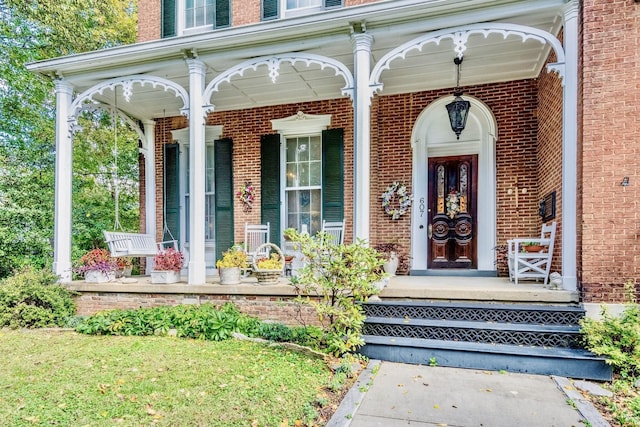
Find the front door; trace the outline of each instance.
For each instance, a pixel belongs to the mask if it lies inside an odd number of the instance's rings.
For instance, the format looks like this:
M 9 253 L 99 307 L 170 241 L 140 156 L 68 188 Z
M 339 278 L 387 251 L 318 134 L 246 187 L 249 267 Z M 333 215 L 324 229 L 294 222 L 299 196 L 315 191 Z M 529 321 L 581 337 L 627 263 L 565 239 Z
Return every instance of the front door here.
M 429 247 L 427 264 L 429 269 L 477 269 L 476 237 L 477 231 L 476 209 L 477 173 L 477 155 L 429 158 L 428 189 L 428 196 L 429 204 L 428 209 L 429 217 L 428 229 Z

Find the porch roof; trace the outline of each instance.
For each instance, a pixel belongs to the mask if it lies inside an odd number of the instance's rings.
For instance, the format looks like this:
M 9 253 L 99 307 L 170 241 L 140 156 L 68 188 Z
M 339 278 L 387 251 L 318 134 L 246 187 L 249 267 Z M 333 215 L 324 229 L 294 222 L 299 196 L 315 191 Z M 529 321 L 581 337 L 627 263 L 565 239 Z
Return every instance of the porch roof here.
M 32 71 L 53 77 L 64 77 L 79 93 L 109 79 L 133 75 L 149 75 L 167 79 L 188 89 L 189 79 L 185 56 L 196 56 L 206 64 L 206 83 L 230 68 L 251 58 L 298 52 L 320 55 L 342 63 L 353 72 L 353 49 L 350 36 L 354 23 L 373 37 L 372 66 L 391 50 L 424 34 L 445 28 L 459 28 L 479 22 L 496 22 L 525 25 L 554 34 L 558 33 L 562 24 L 562 10 L 567 0 L 396 0 L 376 2 L 309 15 L 124 46 L 37 62 L 27 66 Z M 344 80 L 333 71 L 318 64 L 281 64 L 274 85 L 265 66 L 245 70 L 223 85 L 214 93 L 213 102 L 217 111 L 230 110 L 341 97 Z M 471 34 L 466 42 L 465 59 L 461 69 L 461 86 L 538 77 L 551 47 L 536 40 L 500 34 Z M 407 93 L 455 86 L 455 43 L 453 39 L 444 39 L 415 50 L 394 61 L 391 68 L 382 73 L 383 94 Z M 183 104 L 172 92 L 153 85 L 136 86 L 130 103 L 119 103 L 119 108 L 137 119 L 149 119 L 176 114 Z M 106 90 L 93 96 L 93 100 L 113 105 L 115 101 L 114 90 Z M 123 99 L 123 87 L 116 88 L 118 99 Z

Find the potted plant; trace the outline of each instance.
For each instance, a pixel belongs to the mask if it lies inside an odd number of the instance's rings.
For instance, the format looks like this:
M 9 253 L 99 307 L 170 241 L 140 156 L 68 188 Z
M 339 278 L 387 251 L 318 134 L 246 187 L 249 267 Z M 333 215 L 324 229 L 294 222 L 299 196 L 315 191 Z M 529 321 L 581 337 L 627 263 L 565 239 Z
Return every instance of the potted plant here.
M 171 283 L 175 283 L 180 281 L 180 271 L 184 264 L 184 257 L 181 252 L 173 248 L 167 248 L 158 253 L 154 258 L 154 268 L 151 273 L 151 283 L 162 283 L 166 284 Z
M 525 242 L 521 243 L 522 252 L 540 252 L 544 251 L 545 247 L 537 242 L 529 241 L 531 242 Z
M 394 242 L 389 242 L 385 243 L 380 243 L 373 248 L 380 254 L 384 261 L 383 266 L 384 271 L 391 276 L 394 276 L 399 269 L 402 272 L 406 272 L 409 267 L 409 257 L 405 255 L 400 251 L 401 245 Z
M 116 272 L 118 269 L 118 265 L 116 259 L 112 258 L 109 251 L 105 249 L 93 249 L 82 256 L 79 261 L 77 266 L 74 271 L 84 276 L 86 282 L 93 283 L 102 283 L 115 280 Z
M 117 257 L 115 258 L 118 268 L 116 275 L 118 277 L 129 277 L 132 272 L 133 266 L 132 257 Z
M 241 270 L 246 269 L 248 258 L 246 253 L 240 245 L 233 245 L 230 249 L 223 253 L 223 258 L 216 261 L 216 266 L 219 270 L 220 281 L 221 285 L 240 284 Z
M 264 253 L 264 248 L 271 247 L 272 252 L 268 258 L 267 257 L 257 258 L 253 260 L 253 270 L 258 282 L 263 284 L 270 283 L 275 283 L 282 274 L 285 266 L 285 258 L 278 246 L 271 243 L 267 243 L 260 246 L 256 249 L 256 253 Z

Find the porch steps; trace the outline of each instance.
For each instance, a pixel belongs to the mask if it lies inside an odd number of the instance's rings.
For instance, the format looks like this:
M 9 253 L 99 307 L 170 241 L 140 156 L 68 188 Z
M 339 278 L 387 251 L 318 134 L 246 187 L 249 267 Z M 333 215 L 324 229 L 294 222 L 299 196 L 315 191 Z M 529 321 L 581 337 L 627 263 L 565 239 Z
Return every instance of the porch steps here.
M 566 305 L 496 303 L 409 301 L 390 302 L 380 301 L 363 304 L 367 316 L 364 327 L 365 345 L 360 352 L 370 358 L 406 363 L 421 364 L 435 363 L 440 366 L 480 369 L 551 375 L 598 380 L 610 380 L 612 376 L 611 368 L 605 361 L 580 347 L 579 321 L 585 313 L 582 307 Z

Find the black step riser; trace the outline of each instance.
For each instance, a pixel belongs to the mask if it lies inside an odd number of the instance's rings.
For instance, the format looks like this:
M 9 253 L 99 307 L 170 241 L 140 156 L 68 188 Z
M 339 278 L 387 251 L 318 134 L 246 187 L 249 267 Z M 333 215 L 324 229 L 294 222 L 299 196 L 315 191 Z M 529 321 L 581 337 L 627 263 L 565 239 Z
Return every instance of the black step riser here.
M 375 317 L 425 319 L 456 320 L 503 323 L 562 325 L 577 325 L 584 316 L 584 310 L 580 310 L 570 307 L 565 311 L 556 309 L 534 308 L 520 308 L 516 306 L 494 305 L 480 305 L 476 306 L 470 305 L 430 305 L 384 304 L 368 303 L 363 305 L 366 317 Z
M 475 342 L 493 344 L 502 344 L 530 346 L 574 348 L 580 348 L 580 338 L 578 333 L 572 331 L 564 332 L 555 332 L 521 331 L 485 329 L 480 325 L 476 328 L 466 328 L 427 326 L 374 323 L 366 322 L 362 332 L 367 335 L 427 339 L 449 341 Z

